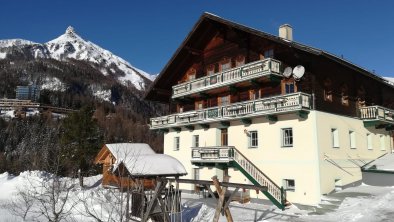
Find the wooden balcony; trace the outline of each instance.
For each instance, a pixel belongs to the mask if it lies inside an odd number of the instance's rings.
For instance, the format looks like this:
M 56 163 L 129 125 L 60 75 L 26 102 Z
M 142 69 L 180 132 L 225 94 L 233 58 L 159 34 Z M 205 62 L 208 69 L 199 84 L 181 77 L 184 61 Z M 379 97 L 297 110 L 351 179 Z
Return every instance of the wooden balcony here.
M 230 85 L 248 80 L 259 78 L 264 76 L 275 75 L 281 77 L 280 72 L 281 62 L 273 59 L 267 59 L 253 62 L 212 75 L 206 76 L 196 79 L 192 80 L 173 86 L 173 90 L 172 99 L 190 95 L 195 93 L 204 92 L 204 91 Z
M 364 122 L 365 127 L 374 126 L 377 128 L 393 128 L 394 122 L 394 110 L 379 106 L 367 106 L 369 107 L 364 107 L 360 108 L 360 117 Z
M 159 129 L 192 125 L 197 124 L 205 124 L 213 122 L 225 121 L 237 119 L 245 120 L 251 117 L 260 116 L 271 116 L 288 113 L 295 113 L 297 112 L 301 115 L 307 113 L 311 108 L 311 95 L 299 92 L 295 93 L 264 98 L 231 104 L 224 106 L 215 107 L 174 114 L 150 119 L 150 129 Z

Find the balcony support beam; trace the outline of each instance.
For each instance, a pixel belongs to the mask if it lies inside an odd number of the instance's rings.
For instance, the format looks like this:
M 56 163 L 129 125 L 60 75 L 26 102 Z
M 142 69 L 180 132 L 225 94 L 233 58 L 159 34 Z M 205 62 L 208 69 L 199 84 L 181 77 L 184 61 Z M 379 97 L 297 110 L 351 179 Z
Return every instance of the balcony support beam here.
M 242 117 L 241 122 L 246 125 L 250 125 L 252 122 L 253 121 L 249 118 L 243 118 Z
M 196 128 L 195 127 L 191 125 L 187 125 L 184 127 L 190 131 L 192 131 Z
M 304 110 L 301 110 L 297 112 L 297 114 L 300 118 L 307 119 L 309 114 L 309 112 Z
M 169 129 L 167 128 L 162 128 L 164 129 L 159 129 L 158 132 L 168 133 L 169 131 Z
M 181 131 L 181 127 L 173 127 L 172 129 L 177 132 L 180 132 Z
M 209 127 L 209 124 L 198 124 L 204 129 L 209 129 L 210 125 Z
M 268 115 L 267 118 L 270 122 L 274 122 L 274 123 L 278 121 L 278 117 L 275 115 Z
M 228 121 L 220 121 L 220 123 L 221 127 L 228 128 L 230 126 L 230 122 Z

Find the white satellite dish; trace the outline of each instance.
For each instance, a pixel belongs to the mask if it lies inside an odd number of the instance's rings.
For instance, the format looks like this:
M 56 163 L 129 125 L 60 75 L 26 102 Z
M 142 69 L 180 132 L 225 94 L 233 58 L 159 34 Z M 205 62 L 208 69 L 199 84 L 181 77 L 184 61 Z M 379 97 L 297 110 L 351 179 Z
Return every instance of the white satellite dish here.
M 289 78 L 291 75 L 293 71 L 291 67 L 286 67 L 283 73 L 283 77 L 284 76 L 287 78 Z
M 299 65 L 295 66 L 297 67 L 294 67 L 293 71 L 293 75 L 295 80 L 298 80 L 302 78 L 305 72 L 305 68 L 303 66 Z

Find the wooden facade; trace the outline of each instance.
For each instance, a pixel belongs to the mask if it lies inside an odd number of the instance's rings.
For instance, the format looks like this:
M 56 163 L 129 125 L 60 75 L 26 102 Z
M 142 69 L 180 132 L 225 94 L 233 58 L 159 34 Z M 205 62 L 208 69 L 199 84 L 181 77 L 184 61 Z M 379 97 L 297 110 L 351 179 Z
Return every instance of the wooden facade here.
M 112 167 L 117 160 L 105 144 L 97 155 L 94 161 L 95 164 L 103 164 L 103 174 L 102 185 L 105 187 L 113 187 L 123 189 L 134 187 L 134 183 L 135 179 L 130 177 L 126 168 L 121 164 L 116 171 L 113 171 Z M 155 179 L 150 178 L 148 179 L 143 179 L 144 187 L 145 190 L 154 189 L 156 183 Z
M 313 108 L 320 111 L 350 116 L 359 116 L 359 107 L 377 105 L 394 109 L 394 87 L 378 76 L 327 52 L 274 36 L 221 18 L 205 12 L 153 84 L 146 95 L 146 99 L 159 101 L 168 104 L 170 113 L 178 113 L 212 107 L 260 98 L 286 94 L 286 87 L 290 87 L 295 92 L 301 92 L 313 95 Z M 262 77 L 249 81 L 237 82 L 228 86 L 215 88 L 177 98 L 174 98 L 173 86 L 177 85 L 196 79 L 267 58 L 272 58 L 281 62 L 280 70 L 281 74 L 285 68 L 303 65 L 307 71 L 300 81 L 274 76 Z

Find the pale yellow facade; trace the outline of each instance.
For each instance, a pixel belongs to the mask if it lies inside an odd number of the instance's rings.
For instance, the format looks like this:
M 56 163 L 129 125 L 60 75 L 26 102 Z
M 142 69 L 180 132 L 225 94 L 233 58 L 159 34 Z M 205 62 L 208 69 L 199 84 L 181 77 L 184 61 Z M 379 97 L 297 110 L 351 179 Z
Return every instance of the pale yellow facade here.
M 322 195 L 334 191 L 335 185 L 344 186 L 361 180 L 360 166 L 363 162 L 374 159 L 385 153 L 389 152 L 393 149 L 392 140 L 389 133 L 383 129 L 376 129 L 372 127 L 365 128 L 361 119 L 337 115 L 311 110 L 307 118 L 302 118 L 295 114 L 289 114 L 279 115 L 277 122 L 271 122 L 264 116 L 252 118 L 252 124 L 245 124 L 238 120 L 229 120 L 228 135 L 228 145 L 235 147 L 278 185 L 282 187 L 285 179 L 294 180 L 296 189 L 287 192 L 287 199 L 291 202 L 312 205 L 319 203 Z M 208 129 L 203 129 L 197 124 L 193 130 L 188 130 L 183 127 L 181 131 L 177 132 L 172 129 L 164 135 L 164 153 L 172 156 L 180 160 L 189 173 L 185 178 L 195 179 L 195 167 L 191 162 L 191 147 L 193 147 L 193 136 L 198 135 L 200 147 L 221 146 L 220 130 L 222 126 L 218 123 L 211 123 Z M 212 176 L 217 175 L 222 178 L 223 172 L 217 168 L 199 168 L 199 180 L 210 180 Z M 242 173 L 235 169 L 229 169 L 230 182 L 250 183 Z M 293 144 L 289 147 L 283 147 L 283 129 L 291 128 L 293 133 Z M 250 139 L 249 132 L 257 131 L 258 143 L 257 147 L 250 147 Z M 332 129 L 337 129 L 339 147 L 333 147 Z M 263 194 L 258 194 L 254 191 L 249 191 L 252 198 L 265 198 Z M 181 184 L 182 189 L 192 190 L 194 186 L 187 184 Z M 179 150 L 176 149 L 177 137 L 179 137 Z M 370 138 L 368 143 L 367 137 L 368 133 Z M 355 144 L 355 149 L 349 146 Z M 350 133 L 353 140 L 350 142 Z

